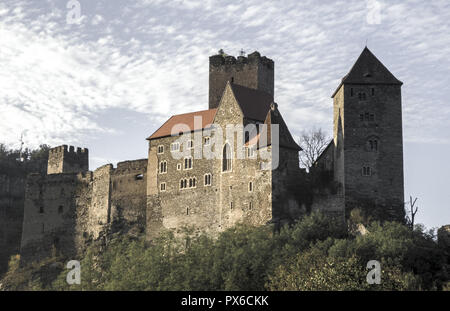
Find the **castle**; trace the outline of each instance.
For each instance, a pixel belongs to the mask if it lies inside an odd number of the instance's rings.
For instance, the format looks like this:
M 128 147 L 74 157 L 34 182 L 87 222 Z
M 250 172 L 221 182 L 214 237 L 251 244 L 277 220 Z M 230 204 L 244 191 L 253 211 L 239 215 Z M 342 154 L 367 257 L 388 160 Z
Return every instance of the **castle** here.
M 120 162 L 115 169 L 110 163 L 92 171 L 88 171 L 88 150 L 64 146 L 53 148 L 49 154 L 47 175 L 31 174 L 27 180 L 22 235 L 20 250 L 23 261 L 29 261 L 46 257 L 55 252 L 70 256 L 78 254 L 92 241 L 109 238 L 113 234 L 145 234 L 150 240 L 163 230 L 181 231 L 185 226 L 193 226 L 196 230 L 214 235 L 240 222 L 255 225 L 273 224 L 278 227 L 292 221 L 313 210 L 321 210 L 345 219 L 351 208 L 371 204 L 393 219 L 403 219 L 403 160 L 401 83 L 389 71 L 366 47 L 333 94 L 334 126 L 333 139 L 317 160 L 309 173 L 299 168 L 299 153 L 301 149 L 292 136 L 274 99 L 274 62 L 256 52 L 235 58 L 222 53 L 209 57 L 209 105 L 207 110 L 175 115 L 170 118 L 148 138 L 148 159 Z

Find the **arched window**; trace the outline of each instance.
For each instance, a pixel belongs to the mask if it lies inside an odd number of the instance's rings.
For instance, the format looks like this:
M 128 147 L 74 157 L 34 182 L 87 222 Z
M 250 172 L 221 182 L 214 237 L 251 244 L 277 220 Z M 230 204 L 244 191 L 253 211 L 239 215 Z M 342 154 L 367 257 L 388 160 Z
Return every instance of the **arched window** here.
M 379 145 L 379 140 L 375 137 L 370 137 L 367 141 L 366 145 L 367 151 L 375 152 L 378 151 Z
M 231 169 L 231 156 L 232 158 L 230 144 L 226 143 L 223 149 L 222 168 L 222 170 L 223 172 L 232 170 Z

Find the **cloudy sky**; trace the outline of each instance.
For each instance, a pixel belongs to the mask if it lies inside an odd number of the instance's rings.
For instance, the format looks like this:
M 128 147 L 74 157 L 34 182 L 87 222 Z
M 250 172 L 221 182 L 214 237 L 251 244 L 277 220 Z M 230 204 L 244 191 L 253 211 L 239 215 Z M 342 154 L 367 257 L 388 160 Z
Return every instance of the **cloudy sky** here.
M 330 97 L 341 79 L 348 71 L 366 44 L 397 78 L 402 81 L 405 173 L 405 196 L 418 196 L 419 209 L 418 220 L 429 227 L 450 223 L 450 167 L 448 159 L 450 152 L 450 108 L 448 102 L 450 59 L 450 2 L 446 0 L 424 1 L 420 0 L 400 1 L 362 0 L 324 1 L 246 1 L 92 0 L 56 0 L 38 1 L 0 0 L 0 141 L 16 149 L 22 132 L 26 146 L 69 144 L 89 148 L 91 169 L 106 163 L 147 157 L 146 138 L 173 114 L 206 109 L 208 94 L 208 57 L 223 48 L 227 54 L 237 55 L 242 48 L 248 53 L 257 50 L 275 61 L 275 98 L 295 137 L 304 129 L 321 128 L 331 134 L 332 124 L 332 101 Z M 76 15 L 78 1 L 81 16 Z

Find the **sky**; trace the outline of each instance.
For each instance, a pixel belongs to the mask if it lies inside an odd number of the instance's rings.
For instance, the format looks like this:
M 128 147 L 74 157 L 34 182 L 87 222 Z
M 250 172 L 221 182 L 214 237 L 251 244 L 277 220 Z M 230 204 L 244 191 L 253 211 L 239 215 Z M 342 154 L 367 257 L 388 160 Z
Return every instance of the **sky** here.
M 238 55 L 241 49 L 249 54 L 256 50 L 275 61 L 275 100 L 294 137 L 299 137 L 301 131 L 320 128 L 332 136 L 332 94 L 366 45 L 403 84 L 402 91 L 405 183 L 405 199 L 418 197 L 417 221 L 431 228 L 450 223 L 450 166 L 447 159 L 450 152 L 450 107 L 448 102 L 450 59 L 450 2 L 446 0 L 425 1 L 421 0 L 397 1 L 365 0 L 321 1 L 247 1 L 91 0 L 42 0 L 38 1 L 0 0 L 0 141 L 12 148 L 19 148 L 21 134 L 26 146 L 34 148 L 42 144 L 54 146 L 65 144 L 89 148 L 91 169 L 107 163 L 147 157 L 147 138 L 172 114 L 208 109 L 208 58 L 222 48 L 227 54 Z

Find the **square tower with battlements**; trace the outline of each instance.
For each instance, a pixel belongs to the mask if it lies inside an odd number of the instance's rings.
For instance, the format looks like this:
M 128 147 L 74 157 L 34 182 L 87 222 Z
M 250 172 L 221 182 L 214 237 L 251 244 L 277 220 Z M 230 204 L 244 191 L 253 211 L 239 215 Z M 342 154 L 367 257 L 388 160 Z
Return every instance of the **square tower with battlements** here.
M 47 174 L 74 173 L 88 171 L 89 165 L 88 148 L 76 148 L 72 146 L 62 145 L 63 146 L 56 147 L 49 150 L 48 166 L 47 170 Z
M 274 97 L 274 61 L 268 58 L 255 51 L 247 56 L 238 56 L 237 58 L 224 54 L 214 55 L 209 58 L 209 109 L 217 108 L 228 81 L 232 83 L 236 84 L 267 93 Z

